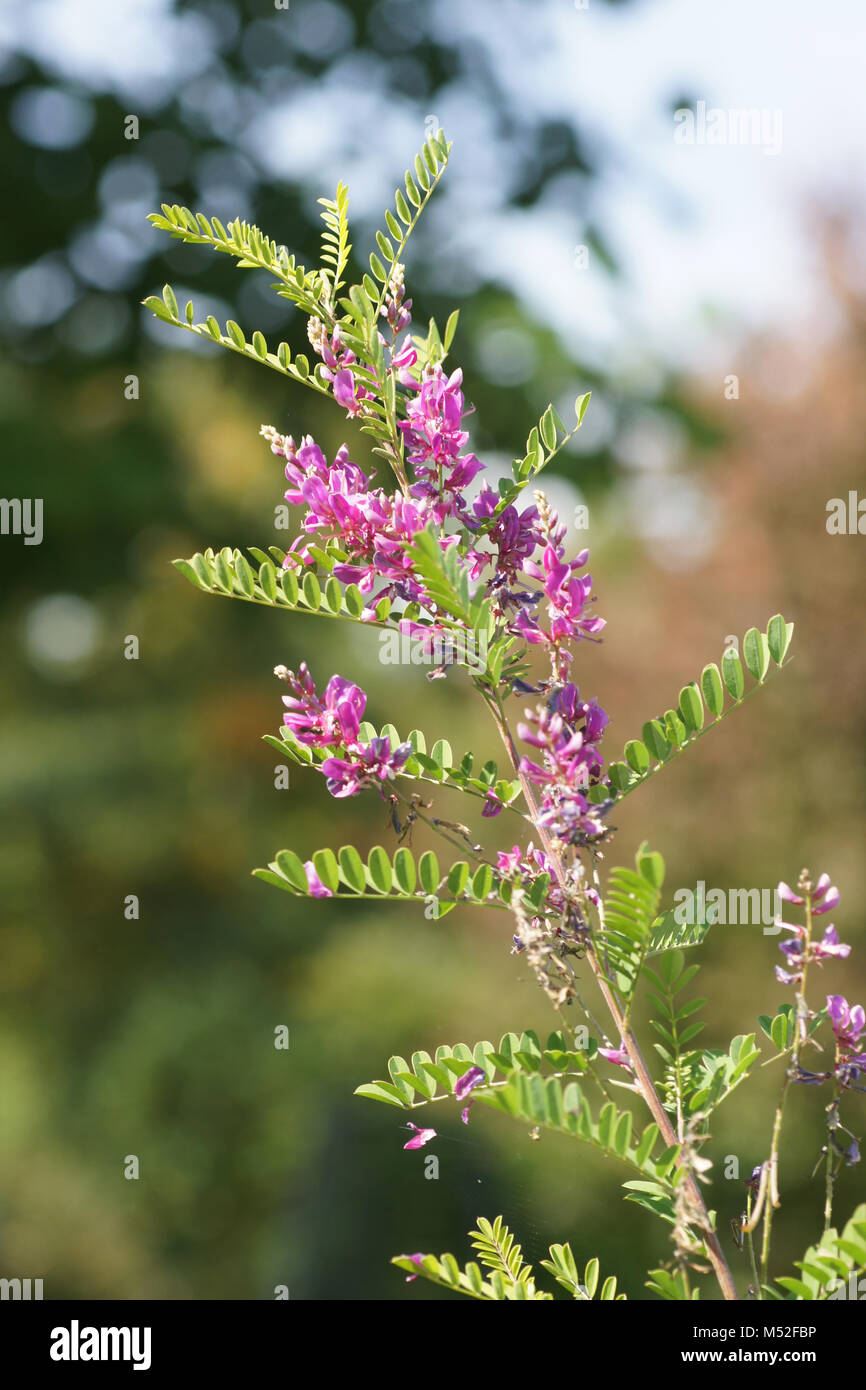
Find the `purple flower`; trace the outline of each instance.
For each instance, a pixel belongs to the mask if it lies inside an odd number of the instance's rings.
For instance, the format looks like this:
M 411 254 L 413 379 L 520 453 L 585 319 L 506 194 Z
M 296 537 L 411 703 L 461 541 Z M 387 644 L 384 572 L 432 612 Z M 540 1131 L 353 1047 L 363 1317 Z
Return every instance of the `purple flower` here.
M 822 915 L 830 911 L 839 904 L 841 897 L 838 889 L 832 885 L 828 874 L 822 874 L 819 878 L 810 895 L 813 915 Z M 805 904 L 806 899 L 794 892 L 786 882 L 780 881 L 776 891 L 783 900 L 794 905 L 801 906 Z
M 458 1101 L 463 1101 L 473 1089 L 486 1080 L 486 1073 L 484 1069 L 478 1066 L 473 1066 L 459 1078 L 455 1088 L 455 1096 Z
M 788 971 L 775 966 L 776 979 L 781 983 L 789 985 L 798 983 L 802 980 L 804 967 L 807 961 L 815 961 L 819 963 L 826 958 L 847 958 L 851 949 L 849 945 L 840 942 L 836 928 L 831 924 L 826 927 L 821 941 L 812 941 L 807 949 L 805 938 L 805 928 L 785 923 L 778 924 L 797 933 L 795 937 L 780 943 L 779 948 L 786 957 L 786 964 L 792 969 Z
M 319 696 L 306 664 L 302 663 L 297 676 L 284 668 L 277 668 L 294 694 L 282 697 L 288 711 L 282 720 L 299 742 L 308 745 L 348 745 L 356 740 L 366 704 L 366 695 L 360 688 L 342 677 L 334 675 L 329 682 L 323 695 Z
M 389 738 L 379 737 L 367 743 L 353 743 L 349 749 L 350 758 L 331 757 L 322 762 L 320 770 L 326 778 L 329 792 L 337 799 L 356 795 L 364 788 L 392 778 L 403 766 L 412 752 L 412 744 L 402 743 L 392 750 Z
M 353 417 L 362 411 L 361 402 L 371 396 L 366 388 L 356 385 L 354 374 L 349 368 L 357 361 L 354 352 L 343 347 L 339 325 L 329 337 L 321 320 L 314 317 L 308 321 L 308 337 L 315 351 L 322 357 L 324 365 L 319 372 L 324 380 L 332 382 L 335 400 Z
M 320 548 L 330 539 L 335 539 L 348 558 L 333 569 L 334 576 L 343 583 L 356 583 L 363 593 L 371 593 L 378 578 L 390 582 L 390 588 L 379 592 L 377 599 L 388 593 L 422 602 L 427 598 L 423 587 L 413 578 L 406 543 L 425 527 L 431 515 L 428 501 L 405 499 L 400 491 L 389 497 L 382 489 L 372 489 L 364 471 L 350 460 L 343 444 L 330 465 L 311 437 L 306 435 L 298 447 L 291 436 L 282 436 L 271 426 L 261 428 L 274 453 L 286 459 L 286 476 L 290 485 L 285 494 L 287 502 L 307 508 L 301 522 L 302 535 L 293 542 L 283 564 L 290 568 L 316 563 L 308 545 L 315 542 Z M 350 383 L 351 372 L 341 377 L 337 389 L 348 403 L 352 390 L 360 400 L 364 393 Z
M 407 404 L 407 418 L 398 425 L 406 440 L 407 456 L 416 480 L 411 489 L 412 497 L 426 501 L 436 522 L 442 524 L 448 516 L 468 521 L 463 491 L 484 467 L 474 454 L 462 452 L 469 437 L 462 427 L 462 418 L 465 411 L 460 368 L 447 377 L 440 364 L 425 368 L 420 387 Z
M 842 995 L 832 995 L 827 997 L 827 1009 L 835 1037 L 841 1049 L 848 1050 L 856 1048 L 859 1044 L 861 1035 L 866 1027 L 866 1013 L 862 1005 L 849 1006 L 848 1002 Z
M 816 959 L 835 956 L 841 958 L 847 958 L 851 950 L 850 945 L 839 942 L 838 933 L 832 924 L 826 928 L 821 942 L 814 943 L 813 948 Z
M 830 1078 L 832 1074 L 827 1072 L 823 1073 L 815 1073 L 798 1067 L 793 1077 L 794 1082 L 801 1084 L 814 1085 L 822 1084 Z
M 577 571 L 585 566 L 589 557 L 588 550 L 581 551 L 573 561 L 563 559 L 565 530 L 554 513 L 548 513 L 545 522 L 548 539 L 540 565 L 533 560 L 526 560 L 523 567 L 525 572 L 542 583 L 548 611 L 548 627 L 543 626 L 538 617 L 532 618 L 525 609 L 519 613 L 513 625 L 514 632 L 530 644 L 544 644 L 549 648 L 555 674 L 563 680 L 572 656 L 564 644 L 570 640 L 593 637 L 605 627 L 605 620 L 588 615 L 587 609 L 592 600 L 592 580 L 590 575 L 578 576 Z
M 814 892 L 812 900 L 812 910 L 813 916 L 823 915 L 832 910 L 838 905 L 842 897 L 837 887 L 825 884 L 823 888 Z M 826 874 L 821 878 L 826 879 Z
M 335 399 L 339 405 L 345 409 L 351 418 L 361 413 L 363 395 L 359 396 L 353 373 L 347 368 L 342 368 L 335 376 L 333 380 L 333 390 Z
M 282 667 L 276 668 L 276 673 L 287 682 L 294 694 L 282 697 L 288 708 L 283 721 L 299 742 L 309 746 L 323 748 L 336 747 L 340 753 L 325 758 L 318 769 L 327 779 L 328 790 L 336 798 L 354 796 L 364 789 L 391 779 L 400 771 L 413 751 L 410 743 L 403 743 L 392 749 L 390 739 L 381 737 L 365 742 L 357 741 L 367 696 L 359 687 L 337 675 L 332 677 L 323 695 L 319 695 L 306 665 L 302 664 L 297 675 Z
M 391 365 L 396 371 L 398 381 L 403 385 L 414 390 L 419 389 L 419 384 L 410 369 L 416 364 L 418 355 L 413 343 L 411 335 L 407 333 L 398 347 L 394 350 L 391 360 Z
M 477 529 L 496 550 L 485 550 L 475 546 L 467 552 L 467 559 L 470 563 L 469 577 L 476 580 L 490 563 L 495 571 L 494 589 L 499 590 L 502 586 L 515 582 L 543 538 L 538 522 L 539 516 L 537 507 L 531 506 L 519 512 L 511 503 L 496 514 L 496 509 L 500 502 L 499 494 L 485 481 L 473 505 L 471 517 L 467 522 L 471 529 Z M 514 601 L 514 596 L 507 596 L 507 601 Z
M 547 905 L 555 912 L 562 912 L 565 905 L 563 894 L 554 877 L 552 866 L 544 851 L 537 849 L 531 841 L 525 850 L 515 844 L 509 852 L 499 851 L 497 857 L 497 867 L 500 874 L 504 877 L 519 879 L 524 888 L 529 888 L 541 873 L 547 875 L 551 881 L 546 900 Z M 518 949 L 525 949 L 522 942 Z
M 627 1051 L 623 1045 L 619 1049 L 607 1048 L 598 1048 L 598 1055 L 614 1065 L 620 1066 L 632 1072 L 632 1065 Z
M 606 714 L 595 701 L 581 701 L 576 686 L 568 684 L 555 692 L 547 704 L 527 713 L 527 722 L 518 724 L 517 731 L 521 739 L 543 753 L 542 763 L 525 756 L 521 759 L 520 768 L 533 782 L 543 788 L 540 821 L 565 843 L 574 844 L 599 835 L 604 829 L 601 819 L 604 807 L 590 802 L 587 796 L 590 786 L 599 780 L 604 761 L 597 746 L 608 721 Z
M 392 267 L 384 301 L 379 313 L 386 319 L 394 334 L 406 327 L 411 318 L 410 311 L 412 304 L 412 299 L 405 300 L 404 267 L 397 261 Z M 411 336 L 407 334 L 404 343 L 412 344 Z
M 404 1259 L 408 1259 L 413 1263 L 420 1267 L 422 1264 L 425 1257 L 423 1253 L 417 1252 L 407 1256 L 403 1256 Z M 406 1276 L 406 1282 L 413 1282 L 417 1279 L 417 1275 L 410 1274 Z
M 317 898 L 329 898 L 333 896 L 332 891 L 323 885 L 315 869 L 312 861 L 307 861 L 304 865 L 308 883 L 310 896 Z
M 779 896 L 786 902 L 796 905 L 803 905 L 805 901 L 804 898 L 795 894 L 788 884 L 780 880 L 776 890 Z
M 437 1136 L 437 1132 L 431 1128 L 421 1128 L 415 1125 L 411 1122 L 408 1122 L 408 1127 L 415 1132 L 412 1138 L 403 1146 L 404 1150 L 416 1150 L 421 1148 Z

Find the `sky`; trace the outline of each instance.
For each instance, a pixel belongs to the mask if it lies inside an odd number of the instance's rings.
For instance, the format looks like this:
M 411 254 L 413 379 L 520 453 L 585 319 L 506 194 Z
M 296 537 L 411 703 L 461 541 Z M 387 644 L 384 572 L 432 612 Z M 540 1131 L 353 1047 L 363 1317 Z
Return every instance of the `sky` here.
M 586 229 L 575 212 L 574 185 L 566 178 L 553 188 L 543 207 L 527 212 L 504 208 L 500 192 L 508 180 L 507 155 L 493 130 L 481 89 L 444 91 L 423 122 L 444 126 L 455 147 L 441 249 L 458 290 L 461 262 L 491 267 L 566 337 L 578 331 L 583 358 L 626 371 L 659 358 L 674 365 L 725 372 L 744 333 L 769 326 L 816 340 L 830 328 L 815 219 L 822 210 L 863 206 L 866 178 L 866 16 L 859 0 L 725 0 L 648 0 L 613 8 L 593 0 L 430 0 L 425 22 L 457 43 L 478 40 L 494 53 L 500 78 L 513 100 L 555 118 L 580 116 L 609 154 L 593 195 L 595 220 L 604 226 L 625 274 L 615 281 L 583 249 Z M 319 171 L 326 186 L 350 170 L 355 216 L 377 216 L 393 185 L 393 174 L 424 136 L 415 104 L 391 100 L 383 111 L 371 70 L 354 60 L 336 8 L 325 0 L 293 0 L 284 18 L 307 51 L 346 46 L 346 58 L 326 83 L 286 83 L 240 119 L 241 144 L 276 179 Z M 28 0 L 1 0 L 0 48 L 17 45 L 46 57 L 64 81 L 101 81 L 144 114 L 156 95 L 182 78 L 194 96 L 196 75 L 209 59 L 214 39 L 194 15 L 173 16 L 168 0 Z M 700 102 L 728 143 L 710 143 L 698 125 L 694 144 L 677 141 L 686 128 L 672 113 L 683 101 L 694 114 Z M 758 124 L 749 143 L 739 138 L 738 113 L 756 111 Z M 67 120 L 84 119 L 69 107 Z
M 567 213 L 552 208 L 539 259 L 566 290 L 558 304 L 564 320 L 577 309 L 602 351 L 621 351 L 629 328 L 675 362 L 724 364 L 724 351 L 740 329 L 775 326 L 800 333 L 823 318 L 824 291 L 819 244 L 806 212 L 849 205 L 862 210 L 866 188 L 866 11 L 858 0 L 759 0 L 653 0 L 616 10 L 593 2 L 584 10 L 564 1 L 553 6 L 554 43 L 534 39 L 524 5 L 500 4 L 501 24 L 487 34 L 502 53 L 502 71 L 510 77 L 515 101 L 529 100 L 552 114 L 564 108 L 590 114 L 590 124 L 612 153 L 599 198 L 605 226 L 627 274 L 615 289 L 599 270 L 575 268 L 581 228 L 569 228 Z M 758 110 L 774 138 L 761 144 L 676 143 L 672 106 L 683 98 L 725 112 Z M 517 216 L 501 229 L 496 255 L 507 265 L 529 243 Z M 449 0 L 453 21 L 480 32 L 475 8 Z M 522 18 L 521 48 L 528 55 L 524 71 L 509 59 Z

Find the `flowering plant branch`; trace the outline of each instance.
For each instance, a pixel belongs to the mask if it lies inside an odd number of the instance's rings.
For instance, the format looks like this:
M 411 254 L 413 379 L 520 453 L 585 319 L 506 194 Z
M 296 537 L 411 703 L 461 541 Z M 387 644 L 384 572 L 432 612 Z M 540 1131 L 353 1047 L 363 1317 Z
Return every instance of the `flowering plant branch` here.
M 578 647 L 599 642 L 606 621 L 597 612 L 586 549 L 570 555 L 567 529 L 538 484 L 540 474 L 581 426 L 590 397 L 578 396 L 571 427 L 549 405 L 505 478 L 492 485 L 469 443 L 462 371 L 446 367 L 458 316 L 413 335 L 402 260 L 408 238 L 446 169 L 451 148 L 441 131 L 425 142 L 377 233 L 367 272 L 346 290 L 350 253 L 347 189 L 322 202 L 324 229 L 320 267 L 310 271 L 256 228 L 165 205 L 151 220 L 176 237 L 235 256 L 240 267 L 268 269 L 279 294 L 303 310 L 315 363 L 281 343 L 273 353 L 259 331 L 248 341 L 238 323 L 196 322 L 192 303 L 181 314 L 171 288 L 145 302 L 158 317 L 262 363 L 327 398 L 365 435 L 393 481 L 374 481 L 342 446 L 330 462 L 309 434 L 298 440 L 266 425 L 261 435 L 285 468 L 287 504 L 298 509 L 300 530 L 288 549 L 207 550 L 175 564 L 192 584 L 210 593 L 377 628 L 437 680 L 462 669 L 497 730 L 506 761 L 477 767 L 471 751 L 457 760 L 448 741 L 365 721 L 366 694 L 349 676 L 334 674 L 323 685 L 307 664 L 274 669 L 284 688 L 282 728 L 267 739 L 292 761 L 321 776 L 336 800 L 372 792 L 390 805 L 396 847 L 318 849 L 305 858 L 285 849 L 257 876 L 295 896 L 416 900 L 432 918 L 462 906 L 495 907 L 511 914 L 510 950 L 523 957 L 559 1019 L 545 1045 L 530 1031 L 480 1043 L 390 1058 L 388 1079 L 358 1086 L 357 1094 L 406 1110 L 456 1099 L 465 1124 L 478 1103 L 614 1154 L 631 1172 L 626 1196 L 669 1223 L 672 1258 L 649 1275 L 649 1288 L 664 1299 L 696 1299 L 710 1274 L 718 1297 L 738 1299 L 738 1285 L 704 1195 L 711 1163 L 702 1153 L 714 1111 L 744 1082 L 761 1052 L 748 1032 L 720 1051 L 694 1045 L 704 1025 L 693 1017 L 706 1001 L 679 999 L 698 971 L 685 954 L 702 940 L 711 922 L 680 923 L 663 910 L 664 860 L 643 844 L 632 868 L 616 868 L 601 882 L 613 806 L 756 692 L 787 660 L 793 627 L 778 614 L 732 649 L 681 690 L 675 706 L 649 721 L 612 762 L 601 751 L 609 718 L 595 698 L 584 699 L 571 674 Z M 859 1208 L 841 1239 L 830 1227 L 836 1174 L 859 1157 L 856 1140 L 840 1119 L 841 1100 L 866 1070 L 864 1010 L 835 994 L 815 1013 L 805 997 L 809 964 L 849 953 L 831 926 L 816 943 L 812 920 L 840 901 L 826 874 L 813 885 L 804 872 L 795 892 L 780 884 L 781 897 L 804 910 L 806 921 L 782 947 L 787 966 L 777 977 L 795 988 L 795 1005 L 760 1023 L 787 1065 L 766 1159 L 751 1174 L 731 1253 L 748 1249 L 752 1297 L 831 1297 L 831 1276 L 866 1267 L 866 1208 Z M 772 1280 L 769 1265 L 785 1098 L 792 1083 L 833 1086 L 826 1115 L 824 1228 L 802 1277 Z M 419 1254 L 394 1259 L 406 1271 L 479 1299 L 547 1299 L 499 1218 L 480 1222 L 473 1241 L 482 1266 Z M 492 854 L 477 840 L 477 828 L 432 812 L 430 789 L 464 795 L 484 822 L 507 816 L 512 826 L 505 847 Z M 595 1296 L 599 1262 L 579 1268 L 568 1244 L 553 1246 L 543 1268 L 576 1300 Z M 654 1023 L 661 1071 L 654 1077 L 632 1025 L 633 1003 L 644 984 L 660 1016 Z M 828 1022 L 836 1040 L 833 1066 L 807 1073 L 801 1058 Z M 416 858 L 406 840 L 420 820 L 450 847 L 446 869 L 431 849 Z M 423 1148 L 437 1132 L 411 1122 L 407 1150 Z M 582 997 L 588 985 L 598 997 L 601 1023 Z M 602 1285 L 601 1298 L 622 1297 L 612 1276 Z M 585 1087 L 597 1087 L 604 1102 L 596 1115 Z M 760 1269 L 752 1235 L 763 1217 Z M 630 1107 L 618 1109 L 611 1088 L 626 1092 Z

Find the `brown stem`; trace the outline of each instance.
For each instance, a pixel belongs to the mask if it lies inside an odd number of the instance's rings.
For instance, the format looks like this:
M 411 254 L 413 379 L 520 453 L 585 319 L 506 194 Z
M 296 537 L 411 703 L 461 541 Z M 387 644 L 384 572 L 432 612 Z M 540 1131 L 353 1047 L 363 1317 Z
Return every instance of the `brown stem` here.
M 586 957 L 630 1059 L 636 1082 L 667 1147 L 676 1146 L 679 1141 L 657 1091 L 637 1041 L 620 1008 L 607 981 L 594 949 L 590 949 Z M 567 895 L 569 891 L 564 867 L 546 828 L 539 824 L 534 788 L 525 773 L 521 771 L 519 754 L 500 703 L 494 697 L 487 701 L 517 777 L 534 825 L 561 889 Z M 703 1197 L 694 1174 L 689 1170 L 685 1178 L 691 1198 L 702 1219 L 703 1233 L 710 1260 L 725 1300 L 737 1301 L 739 1297 L 733 1277 L 722 1250 L 717 1234 L 713 1231 Z

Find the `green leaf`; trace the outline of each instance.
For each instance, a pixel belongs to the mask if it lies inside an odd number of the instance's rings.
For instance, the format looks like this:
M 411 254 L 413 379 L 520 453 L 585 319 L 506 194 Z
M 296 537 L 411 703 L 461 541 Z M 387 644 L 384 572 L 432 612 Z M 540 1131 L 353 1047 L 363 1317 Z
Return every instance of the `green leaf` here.
M 769 666 L 770 654 L 767 636 L 753 627 L 746 633 L 743 644 L 743 653 L 747 668 L 756 681 L 763 682 Z
M 245 351 L 246 344 L 244 335 L 242 330 L 236 321 L 228 320 L 226 324 L 226 330 L 227 334 L 236 347 L 241 351 Z
M 650 943 L 653 925 L 656 921 L 664 876 L 664 862 L 661 855 L 649 851 L 645 843 L 636 855 L 636 872 L 623 868 L 614 868 L 610 874 L 604 906 L 604 930 L 597 935 L 601 957 L 606 962 L 615 987 L 627 1002 L 632 999 Z
M 336 857 L 330 849 L 323 849 L 313 853 L 312 862 L 317 874 L 323 885 L 333 893 L 338 891 L 340 884 L 339 868 Z
M 302 592 L 306 603 L 313 611 L 317 611 L 321 607 L 322 597 L 321 587 L 315 574 L 308 570 L 302 581 Z
M 645 724 L 642 731 L 644 744 L 651 754 L 658 762 L 662 762 L 669 756 L 670 748 L 662 725 L 656 720 L 651 720 Z
M 142 301 L 144 306 L 151 310 L 158 319 L 167 322 L 174 322 L 171 311 L 161 298 L 154 296 L 149 296 Z
M 436 854 L 429 850 L 424 852 L 419 860 L 418 869 L 421 885 L 425 893 L 429 895 L 434 894 L 438 891 L 440 876 L 439 866 Z
M 625 744 L 625 762 L 611 761 L 608 768 L 608 782 L 591 788 L 588 798 L 595 804 L 627 795 L 659 770 L 660 766 L 704 735 L 713 724 L 722 720 L 746 698 L 766 682 L 771 656 L 770 637 L 753 628 L 744 637 L 743 646 L 748 668 L 756 684 L 746 695 L 743 669 L 735 650 L 727 649 L 722 658 L 722 673 L 714 663 L 704 667 L 700 683 L 692 681 L 681 689 L 677 710 L 668 710 L 661 719 L 651 719 L 644 725 L 641 740 L 631 740 Z M 769 621 L 773 636 L 773 650 L 779 657 L 785 653 L 794 628 L 779 615 Z M 711 725 L 704 724 L 704 702 L 711 717 Z M 725 687 L 734 702 L 725 710 Z
M 351 846 L 343 846 L 339 852 L 339 862 L 341 875 L 347 886 L 356 893 L 362 893 L 366 891 L 367 884 L 363 861 L 357 850 Z
M 177 320 L 180 318 L 177 302 L 173 289 L 168 283 L 163 287 L 163 300 L 172 320 Z
M 682 688 L 680 693 L 679 704 L 679 711 L 686 729 L 690 732 L 695 732 L 702 729 L 704 718 L 703 702 L 697 686 L 692 683 Z
M 403 893 L 410 895 L 414 893 L 417 879 L 414 860 L 410 852 L 404 846 L 396 851 L 394 858 L 394 876 L 398 886 Z
M 354 1094 L 403 1108 L 404 1104 L 401 1093 L 396 1087 L 389 1083 L 381 1082 L 363 1084 L 355 1090 Z
M 773 660 L 778 666 L 783 663 L 788 650 L 793 632 L 793 623 L 787 623 L 780 613 L 770 619 L 767 632 L 769 650 Z
M 469 876 L 469 866 L 467 862 L 459 861 L 450 868 L 447 880 L 447 885 L 450 892 L 456 897 L 463 895 Z
M 378 845 L 370 851 L 367 862 L 369 882 L 376 891 L 383 894 L 390 892 L 392 881 L 391 863 L 386 851 Z
M 725 685 L 733 698 L 738 701 L 742 699 L 744 688 L 744 680 L 742 667 L 738 655 L 731 649 L 727 649 L 723 655 L 722 662 L 722 672 Z
M 551 450 L 555 448 L 557 440 L 556 435 L 556 428 L 553 416 L 553 406 L 548 406 L 547 410 L 543 414 L 539 423 L 539 429 L 542 441 L 547 449 Z
M 281 872 L 294 886 L 304 893 L 308 892 L 308 882 L 303 863 L 293 851 L 285 850 L 277 854 L 276 861 Z
M 723 714 L 724 704 L 724 693 L 721 676 L 716 664 L 708 664 L 703 670 L 701 680 L 702 693 L 708 709 L 715 718 L 719 718 Z
M 632 740 L 625 744 L 624 753 L 629 766 L 638 774 L 642 774 L 648 771 L 650 763 L 650 758 L 648 750 L 640 740 Z

